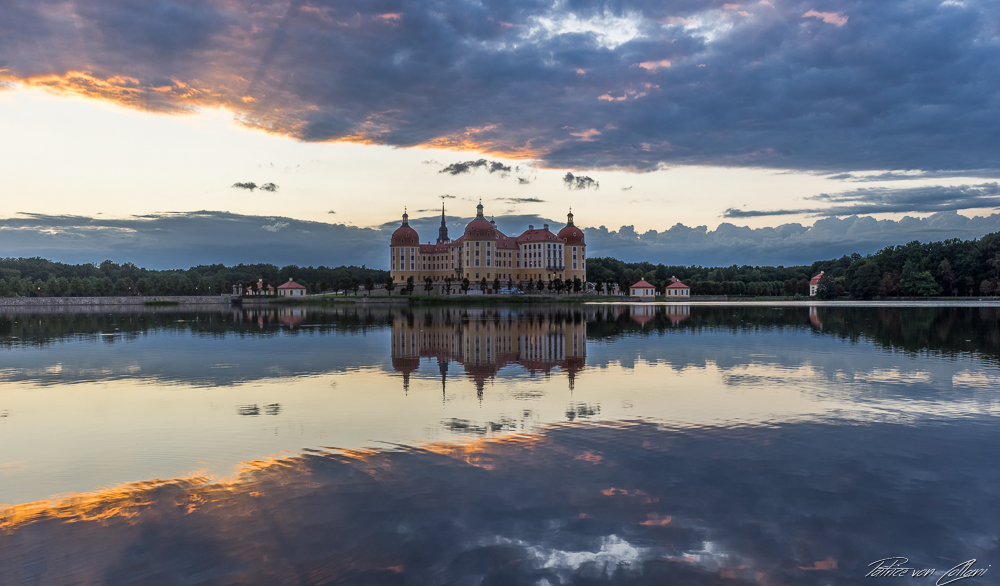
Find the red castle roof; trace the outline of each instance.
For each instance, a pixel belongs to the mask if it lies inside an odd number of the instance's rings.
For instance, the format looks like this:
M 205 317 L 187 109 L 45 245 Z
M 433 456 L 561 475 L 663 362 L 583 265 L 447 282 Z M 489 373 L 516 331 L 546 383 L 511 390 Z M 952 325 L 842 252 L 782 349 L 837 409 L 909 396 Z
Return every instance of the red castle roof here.
M 555 242 L 561 240 L 554 234 L 546 229 L 535 229 L 529 226 L 529 230 L 527 230 L 517 237 L 517 242 L 521 243 L 528 242 L 544 242 L 548 241 Z
M 289 277 L 289 281 L 278 286 L 278 289 L 305 289 L 307 288 L 295 282 Z
M 822 270 L 821 272 L 813 277 L 810 281 L 810 285 L 817 285 L 820 279 L 824 273 Z
M 653 285 L 647 282 L 643 279 L 631 286 L 631 288 L 655 288 Z

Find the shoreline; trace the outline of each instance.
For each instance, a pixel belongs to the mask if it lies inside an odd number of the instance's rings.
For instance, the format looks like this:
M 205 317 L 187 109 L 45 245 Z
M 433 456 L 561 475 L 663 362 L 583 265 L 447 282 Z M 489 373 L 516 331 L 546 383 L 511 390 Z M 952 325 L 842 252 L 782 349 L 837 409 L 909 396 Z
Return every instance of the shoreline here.
M 41 307 L 111 306 L 145 306 L 149 304 L 163 304 L 167 306 L 180 305 L 230 305 L 233 295 L 214 295 L 210 296 L 115 296 L 93 297 L 0 297 L 0 307 L 23 307 L 28 306 Z
M 240 304 L 232 304 L 233 295 L 215 295 L 211 296 L 192 296 L 58 297 L 18 297 L 0 298 L 0 307 L 71 308 L 100 307 L 175 307 L 179 306 L 226 307 L 320 307 L 334 305 L 396 305 L 429 306 L 440 305 L 477 306 L 554 304 L 680 306 L 719 306 L 846 307 L 1000 307 L 1000 298 L 924 299 L 862 300 L 761 299 L 703 298 L 695 297 L 683 300 L 649 299 L 611 296 L 422 296 L 367 296 L 347 297 L 311 296 L 292 298 L 243 298 Z

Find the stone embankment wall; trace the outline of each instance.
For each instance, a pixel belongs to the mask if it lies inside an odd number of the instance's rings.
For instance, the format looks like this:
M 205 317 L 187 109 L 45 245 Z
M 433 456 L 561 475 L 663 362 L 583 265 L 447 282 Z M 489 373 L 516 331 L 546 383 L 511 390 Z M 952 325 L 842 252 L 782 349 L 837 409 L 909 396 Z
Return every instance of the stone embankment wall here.
M 72 306 L 100 306 L 143 305 L 148 302 L 176 302 L 183 305 L 230 304 L 231 295 L 214 295 L 212 296 L 129 296 L 117 297 L 113 296 L 99 297 L 0 297 L 0 306 L 30 306 L 49 307 Z

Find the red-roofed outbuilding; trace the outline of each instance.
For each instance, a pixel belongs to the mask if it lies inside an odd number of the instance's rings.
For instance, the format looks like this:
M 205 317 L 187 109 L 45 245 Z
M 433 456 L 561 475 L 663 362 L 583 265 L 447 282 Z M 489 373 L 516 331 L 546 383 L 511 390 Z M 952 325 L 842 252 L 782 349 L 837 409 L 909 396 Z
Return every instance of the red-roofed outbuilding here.
M 690 296 L 690 287 L 681 282 L 680 280 L 675 277 L 670 277 L 670 284 L 665 289 L 665 295 L 668 297 L 684 297 L 686 298 Z
M 290 276 L 288 282 L 282 284 L 277 287 L 278 295 L 281 296 L 304 296 L 306 292 L 306 287 L 294 282 Z
M 637 297 L 655 297 L 655 287 L 643 279 L 634 284 L 630 288 L 630 295 Z
M 816 275 L 810 280 L 809 287 L 809 295 L 814 296 L 817 294 L 818 284 L 820 280 L 824 273 L 824 271 L 822 271 Z

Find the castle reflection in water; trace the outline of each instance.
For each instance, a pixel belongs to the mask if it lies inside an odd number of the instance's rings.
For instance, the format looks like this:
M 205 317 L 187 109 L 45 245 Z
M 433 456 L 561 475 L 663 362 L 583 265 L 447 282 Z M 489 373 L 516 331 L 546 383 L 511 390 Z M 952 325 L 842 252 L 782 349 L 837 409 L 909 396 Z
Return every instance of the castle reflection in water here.
M 584 369 L 586 361 L 587 323 L 596 319 L 617 319 L 628 315 L 642 326 L 658 314 L 666 314 L 675 324 L 689 315 L 689 306 L 655 307 L 647 305 L 618 305 L 564 310 L 526 311 L 507 308 L 485 308 L 465 309 L 445 308 L 414 310 L 394 316 L 391 327 L 391 358 L 393 369 L 402 374 L 404 390 L 408 390 L 411 374 L 417 371 L 424 360 L 436 364 L 443 391 L 447 388 L 449 363 L 454 362 L 461 364 L 467 377 L 472 380 L 481 395 L 487 381 L 493 379 L 502 368 L 515 365 L 532 374 L 548 374 L 556 369 L 567 375 L 569 388 L 573 389 L 577 373 Z

